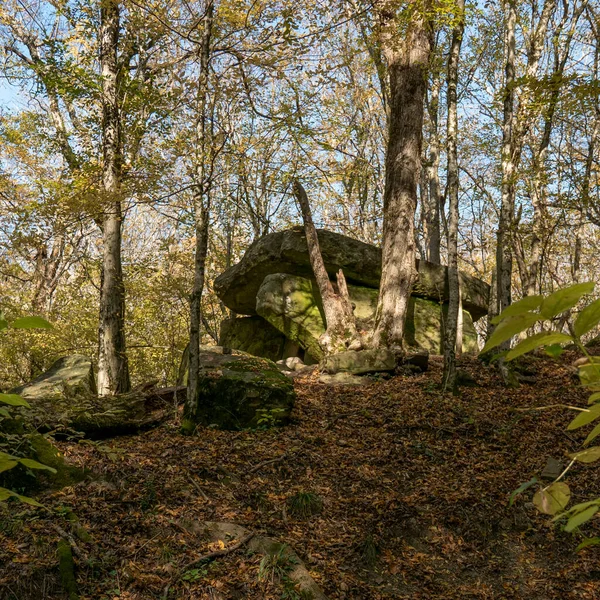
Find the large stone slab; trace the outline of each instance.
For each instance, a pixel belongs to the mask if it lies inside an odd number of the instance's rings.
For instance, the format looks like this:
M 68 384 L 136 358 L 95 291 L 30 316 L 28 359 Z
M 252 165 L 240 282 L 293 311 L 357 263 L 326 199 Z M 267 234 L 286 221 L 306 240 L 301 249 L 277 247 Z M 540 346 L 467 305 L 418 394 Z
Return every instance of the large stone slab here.
M 321 299 L 315 283 L 311 279 L 285 274 L 275 274 L 267 276 L 258 291 L 256 301 L 257 313 L 288 338 L 299 343 L 309 355 L 319 360 L 323 359 L 323 352 L 318 342 L 320 336 L 326 330 Z M 411 296 L 405 329 L 405 340 L 408 347 L 434 354 L 440 354 L 443 350 L 443 329 L 447 307 L 431 300 Z M 378 291 L 374 289 L 349 285 L 348 290 L 357 320 L 358 328 L 367 331 L 372 328 L 377 306 Z M 463 310 L 463 352 L 478 352 L 477 337 L 470 314 Z
M 321 364 L 322 370 L 328 374 L 335 374 L 341 372 L 346 372 L 355 375 L 361 375 L 369 373 L 388 372 L 393 372 L 397 366 L 397 362 L 393 353 L 389 350 L 385 348 L 377 348 L 357 351 L 350 351 L 338 353 L 325 358 Z
M 91 437 L 108 437 L 114 435 L 133 432 L 160 422 L 165 417 L 165 411 L 151 406 L 147 396 L 140 391 L 113 397 L 98 397 L 91 358 L 80 355 L 71 355 L 59 359 L 44 373 L 29 383 L 13 389 L 10 393 L 20 394 L 32 407 L 23 411 L 23 418 L 28 424 L 41 431 L 59 430 L 67 428 L 82 432 Z
M 295 400 L 294 384 L 278 369 L 276 364 L 269 360 L 250 356 L 210 353 L 202 353 L 198 384 L 198 396 L 195 411 L 191 413 L 187 405 L 182 426 L 184 431 L 192 431 L 197 424 L 232 430 L 257 427 L 261 425 L 277 425 L 287 423 Z
M 300 227 L 263 236 L 250 246 L 241 261 L 228 269 L 215 280 L 214 289 L 225 305 L 239 314 L 256 315 L 256 295 L 266 276 L 278 273 L 287 273 L 312 278 L 312 272 L 304 232 Z M 341 267 L 349 284 L 378 289 L 381 272 L 381 250 L 376 247 L 327 230 L 318 230 L 320 246 L 327 271 L 333 277 Z M 447 268 L 423 261 L 417 261 L 416 267 L 418 275 L 413 288 L 413 295 L 443 302 L 448 299 Z M 461 292 L 464 308 L 476 320 L 488 313 L 489 284 L 461 272 Z

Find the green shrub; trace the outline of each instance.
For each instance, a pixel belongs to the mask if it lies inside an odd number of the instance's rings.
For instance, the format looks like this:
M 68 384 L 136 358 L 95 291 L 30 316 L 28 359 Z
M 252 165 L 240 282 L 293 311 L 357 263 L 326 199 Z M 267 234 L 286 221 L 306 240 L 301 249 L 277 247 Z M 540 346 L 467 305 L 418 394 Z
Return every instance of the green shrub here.
M 511 494 L 510 505 L 516 496 L 533 486 L 539 486 L 532 501 L 541 512 L 554 516 L 554 520 L 567 520 L 563 528 L 568 532 L 576 530 L 595 516 L 600 510 L 600 498 L 574 505 L 567 510 L 570 499 L 570 488 L 561 480 L 576 461 L 586 464 L 600 460 L 600 446 L 588 447 L 600 434 L 600 374 L 600 357 L 590 355 L 581 339 L 600 324 L 600 299 L 591 302 L 579 312 L 572 326 L 570 335 L 552 329 L 552 320 L 576 306 L 584 296 L 593 292 L 595 285 L 592 281 L 573 285 L 546 296 L 528 296 L 506 308 L 492 323 L 497 325 L 482 351 L 486 353 L 536 325 L 541 324 L 543 331 L 529 335 L 509 350 L 499 355 L 504 361 L 510 361 L 539 348 L 544 348 L 547 354 L 553 357 L 561 356 L 563 345 L 573 344 L 586 356 L 587 362 L 578 366 L 579 379 L 583 387 L 591 393 L 587 408 L 564 405 L 565 408 L 579 413 L 568 426 L 569 431 L 595 424 L 584 441 L 582 450 L 569 454 L 571 461 L 566 469 L 549 485 L 542 487 L 536 477 L 523 484 Z M 578 548 L 600 543 L 600 537 L 586 539 Z

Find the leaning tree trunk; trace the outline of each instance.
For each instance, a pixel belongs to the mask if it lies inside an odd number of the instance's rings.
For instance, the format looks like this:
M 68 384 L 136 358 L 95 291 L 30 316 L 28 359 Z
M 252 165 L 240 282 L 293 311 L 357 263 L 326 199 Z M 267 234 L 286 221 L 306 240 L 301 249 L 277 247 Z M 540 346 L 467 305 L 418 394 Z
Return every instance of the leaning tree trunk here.
M 460 304 L 460 294 L 458 264 L 459 187 L 459 179 L 457 149 L 458 123 L 457 106 L 457 89 L 459 60 L 464 28 L 464 0 L 456 0 L 455 6 L 456 10 L 455 18 L 457 23 L 453 29 L 451 45 L 448 63 L 448 75 L 447 104 L 448 122 L 447 126 L 448 184 L 449 209 L 448 220 L 448 262 L 449 302 L 444 341 L 444 364 L 443 385 L 445 390 L 456 390 L 456 351 L 458 335 Z
M 338 292 L 335 291 L 327 273 L 321 253 L 316 230 L 312 218 L 310 206 L 306 192 L 300 182 L 296 180 L 294 184 L 294 193 L 300 205 L 303 219 L 310 261 L 322 300 L 325 315 L 326 327 L 325 333 L 320 337 L 319 342 L 325 354 L 328 355 L 347 350 L 358 350 L 363 346 L 356 327 L 356 322 L 349 296 L 346 282 L 342 269 L 337 272 L 337 282 Z
M 417 202 L 417 189 L 420 173 L 424 103 L 429 59 L 432 45 L 429 25 L 425 15 L 431 7 L 415 1 L 408 3 L 405 14 L 398 14 L 398 3 L 394 0 L 380 0 L 376 5 L 380 21 L 380 42 L 388 67 L 390 87 L 389 107 L 390 114 L 386 160 L 386 175 L 384 197 L 382 260 L 382 270 L 378 303 L 372 344 L 389 348 L 401 354 L 404 327 L 415 271 L 415 247 L 414 220 Z M 400 18 L 406 18 L 406 31 L 401 32 Z
M 103 264 L 100 299 L 98 378 L 98 392 L 101 396 L 127 392 L 130 388 L 130 383 L 124 329 L 125 295 L 121 256 L 121 236 L 122 218 L 121 195 L 121 139 L 119 105 L 117 52 L 118 48 L 120 21 L 119 0 L 104 0 L 101 4 L 100 45 L 100 58 L 102 78 L 102 107 L 103 111 L 102 128 L 103 160 L 102 187 L 103 192 L 102 209 Z
M 210 207 L 211 177 L 207 172 L 207 159 L 208 151 L 212 146 L 211 128 L 208 123 L 208 88 L 210 69 L 211 40 L 214 15 L 214 4 L 212 0 L 208 4 L 204 17 L 202 38 L 199 50 L 200 68 L 197 96 L 197 114 L 195 126 L 196 150 L 194 174 L 193 208 L 194 212 L 196 242 L 195 247 L 193 288 L 190 300 L 190 333 L 187 393 L 184 413 L 186 417 L 183 423 L 183 431 L 192 431 L 198 406 L 198 378 L 199 374 L 202 313 L 202 298 L 205 281 L 205 268 L 208 249 Z

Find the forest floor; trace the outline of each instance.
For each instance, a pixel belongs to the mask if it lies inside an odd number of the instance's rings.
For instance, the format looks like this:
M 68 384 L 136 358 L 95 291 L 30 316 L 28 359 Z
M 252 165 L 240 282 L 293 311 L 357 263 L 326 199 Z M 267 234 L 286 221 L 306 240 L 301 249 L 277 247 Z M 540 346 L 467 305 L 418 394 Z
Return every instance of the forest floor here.
M 82 600 L 141 600 L 161 598 L 170 584 L 169 599 L 294 599 L 275 577 L 259 578 L 261 556 L 248 554 L 243 547 L 179 577 L 184 566 L 214 548 L 184 525 L 191 522 L 224 521 L 239 524 L 292 546 L 328 597 L 333 599 L 600 599 L 600 546 L 574 552 L 583 535 L 568 534 L 533 507 L 531 489 L 509 506 L 510 492 L 543 470 L 549 457 L 568 463 L 564 453 L 578 450 L 584 433 L 565 431 L 573 413 L 562 409 L 516 410 L 567 402 L 585 407 L 587 397 L 577 384 L 572 352 L 557 362 L 549 358 L 528 359 L 528 368 L 536 383 L 506 390 L 495 371 L 474 359 L 464 359 L 460 365 L 478 384 L 462 388 L 460 397 L 440 394 L 441 361 L 433 357 L 428 373 L 379 381 L 362 388 L 320 385 L 314 372 L 295 379 L 298 398 L 291 425 L 281 429 L 235 432 L 201 429 L 191 438 L 178 434 L 177 417 L 152 431 L 98 442 L 59 442 L 68 460 L 93 472 L 92 480 L 41 497 L 52 514 L 13 503 L 0 514 L 0 599 L 61 599 L 56 553 L 60 535 L 51 524 L 68 533 L 72 527 L 65 515 L 72 510 L 91 536 L 91 542 L 76 542 L 89 561 L 76 558 L 76 579 Z M 600 469 L 595 465 L 575 465 L 566 476 L 575 502 L 599 496 Z M 288 500 L 299 492 L 312 492 L 322 500 L 322 510 L 309 518 L 295 517 Z M 599 526 L 592 522 L 585 534 L 598 535 Z

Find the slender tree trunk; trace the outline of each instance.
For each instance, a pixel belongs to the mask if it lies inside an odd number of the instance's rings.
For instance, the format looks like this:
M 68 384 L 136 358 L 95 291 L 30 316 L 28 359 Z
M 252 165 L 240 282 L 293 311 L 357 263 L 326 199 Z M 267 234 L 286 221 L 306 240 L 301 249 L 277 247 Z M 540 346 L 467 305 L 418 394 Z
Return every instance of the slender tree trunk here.
M 117 55 L 120 23 L 120 8 L 118 0 L 101 0 L 100 46 L 100 57 L 102 80 L 102 109 L 103 163 L 102 184 L 103 189 L 102 216 L 103 264 L 100 299 L 99 347 L 98 370 L 98 392 L 101 396 L 127 392 L 130 388 L 130 383 L 124 329 L 125 297 L 121 256 L 121 229 L 122 225 L 121 184 L 122 175 L 121 168 L 122 148 L 119 103 Z
M 502 175 L 501 192 L 501 206 L 497 237 L 496 264 L 497 287 L 496 296 L 496 305 L 493 316 L 501 313 L 511 302 L 511 292 L 513 263 L 511 238 L 514 218 L 515 198 L 514 127 L 515 93 L 516 29 L 517 14 L 516 0 L 508 0 L 507 5 L 506 30 L 506 51 L 503 116 L 503 130 L 501 160 Z
M 441 83 L 441 78 L 436 78 L 432 85 L 428 108 L 431 125 L 429 152 L 426 171 L 426 175 L 428 183 L 428 205 L 426 209 L 426 224 L 427 230 L 426 241 L 427 261 L 437 264 L 441 263 L 440 251 L 441 241 L 440 212 L 441 202 L 439 169 L 440 163 L 439 115 L 439 95 Z
M 214 4 L 211 0 L 207 6 L 203 21 L 203 32 L 199 50 L 200 66 L 197 97 L 197 116 L 195 125 L 196 145 L 193 197 L 196 242 L 195 247 L 193 288 L 190 300 L 190 331 L 188 380 L 183 429 L 188 432 L 194 429 L 194 419 L 198 405 L 198 377 L 199 373 L 202 313 L 202 298 L 205 280 L 205 269 L 208 247 L 210 208 L 210 198 L 212 175 L 207 176 L 207 163 L 209 150 L 212 146 L 211 130 L 208 124 L 208 90 L 211 44 L 214 14 Z
M 456 12 L 454 16 L 456 23 L 453 29 L 448 65 L 447 111 L 448 115 L 447 133 L 448 177 L 448 231 L 447 235 L 448 255 L 449 302 L 444 344 L 444 373 L 443 377 L 444 389 L 454 391 L 456 387 L 456 351 L 458 335 L 459 313 L 461 309 L 458 264 L 459 189 L 458 155 L 457 148 L 458 126 L 457 95 L 458 72 L 460 53 L 464 28 L 464 0 L 456 0 L 455 5 Z
M 429 25 L 424 14 L 430 6 L 422 7 L 418 2 L 411 2 L 406 10 L 411 9 L 410 22 L 406 23 L 406 32 L 401 32 L 398 19 L 407 15 L 398 15 L 398 3 L 394 0 L 381 0 L 376 5 L 380 20 L 380 42 L 388 67 L 390 86 L 389 104 L 390 114 L 386 160 L 386 176 L 385 180 L 381 283 L 373 339 L 373 346 L 385 346 L 401 354 L 405 320 L 415 272 L 415 251 L 414 222 L 417 200 L 417 188 L 420 175 L 424 103 L 429 59 L 432 45 Z
M 325 315 L 326 331 L 318 341 L 326 355 L 347 350 L 358 350 L 363 346 L 357 331 L 355 318 L 350 300 L 345 278 L 341 269 L 337 272 L 337 284 L 338 290 L 336 294 L 325 267 L 320 248 L 316 230 L 312 219 L 312 215 L 307 195 L 302 185 L 296 180 L 294 184 L 294 193 L 300 205 L 303 219 L 310 261 L 321 297 Z

